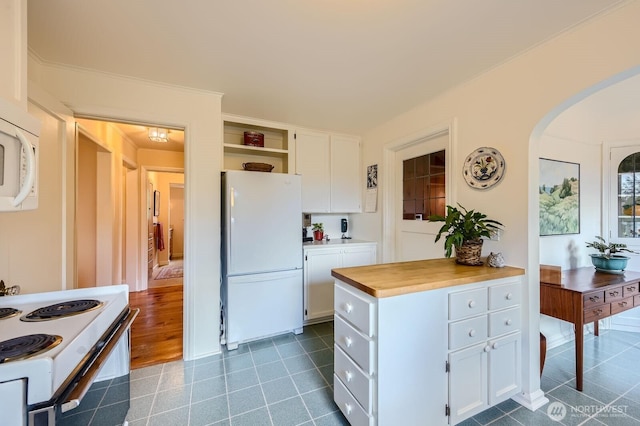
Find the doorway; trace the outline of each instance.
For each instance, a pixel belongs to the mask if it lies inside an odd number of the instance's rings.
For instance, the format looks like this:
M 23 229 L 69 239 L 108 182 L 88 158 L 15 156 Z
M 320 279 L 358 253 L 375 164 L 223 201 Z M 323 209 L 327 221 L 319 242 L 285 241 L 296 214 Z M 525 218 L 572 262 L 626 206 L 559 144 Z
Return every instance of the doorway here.
M 169 263 L 169 233 L 173 231 L 170 219 L 170 205 L 179 203 L 171 197 L 171 185 L 177 185 L 184 192 L 184 130 L 165 130 L 170 140 L 162 142 L 149 141 L 150 129 L 144 125 L 78 118 L 78 167 L 77 182 L 79 226 L 84 219 L 86 228 L 93 232 L 77 232 L 83 242 L 78 241 L 77 265 L 88 270 L 78 276 L 95 275 L 93 282 L 97 285 L 128 284 L 130 289 L 130 305 L 145 307 L 132 327 L 132 368 L 183 358 L 183 292 L 182 265 Z M 172 213 L 179 216 L 180 235 L 184 235 L 184 194 L 179 201 L 181 208 Z M 167 266 L 174 270 L 180 267 L 180 276 L 158 276 Z M 162 285 L 162 294 L 147 286 L 156 278 Z M 180 248 L 179 253 L 182 261 L 185 252 Z M 85 257 L 96 261 L 86 263 Z M 150 266 L 153 275 L 147 275 Z M 82 174 L 83 168 L 91 171 Z

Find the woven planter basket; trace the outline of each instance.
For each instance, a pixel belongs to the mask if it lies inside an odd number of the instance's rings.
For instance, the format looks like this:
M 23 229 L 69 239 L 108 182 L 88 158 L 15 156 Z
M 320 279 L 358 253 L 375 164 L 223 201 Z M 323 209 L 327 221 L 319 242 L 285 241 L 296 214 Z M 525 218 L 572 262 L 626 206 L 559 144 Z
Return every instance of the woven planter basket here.
M 466 241 L 458 248 L 456 248 L 456 262 L 459 264 L 475 266 L 483 265 L 481 258 L 481 254 L 483 242 L 482 238 L 477 240 Z

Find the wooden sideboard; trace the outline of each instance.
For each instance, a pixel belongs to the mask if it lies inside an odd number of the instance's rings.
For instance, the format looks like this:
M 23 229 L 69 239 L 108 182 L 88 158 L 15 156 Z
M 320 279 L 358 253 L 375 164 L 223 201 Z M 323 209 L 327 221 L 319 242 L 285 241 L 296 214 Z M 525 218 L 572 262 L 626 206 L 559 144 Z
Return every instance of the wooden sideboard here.
M 594 334 L 598 336 L 598 320 L 608 317 L 640 305 L 640 272 L 626 271 L 622 274 L 614 274 L 599 272 L 592 267 L 584 267 L 562 272 L 562 284 L 556 284 L 540 282 L 540 313 L 570 322 L 574 324 L 576 361 L 576 390 L 583 391 L 583 357 L 584 337 L 583 326 L 594 321 Z

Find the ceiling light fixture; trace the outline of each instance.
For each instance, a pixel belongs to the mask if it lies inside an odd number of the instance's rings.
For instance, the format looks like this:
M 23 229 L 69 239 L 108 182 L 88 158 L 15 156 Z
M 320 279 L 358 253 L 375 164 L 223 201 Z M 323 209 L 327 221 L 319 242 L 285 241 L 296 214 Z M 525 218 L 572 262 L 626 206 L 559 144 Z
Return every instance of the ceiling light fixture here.
M 151 141 L 156 142 L 160 142 L 165 143 L 169 141 L 168 133 L 168 129 L 163 128 L 151 127 L 148 130 L 148 136 Z

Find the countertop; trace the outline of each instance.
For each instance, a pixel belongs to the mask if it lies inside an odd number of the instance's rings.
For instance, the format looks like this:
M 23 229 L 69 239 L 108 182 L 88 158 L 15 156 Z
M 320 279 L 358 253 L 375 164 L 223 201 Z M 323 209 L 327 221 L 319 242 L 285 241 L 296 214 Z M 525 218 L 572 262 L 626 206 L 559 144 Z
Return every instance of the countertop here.
M 320 241 L 316 241 L 303 243 L 303 249 L 315 248 L 332 247 L 339 245 L 369 244 L 376 244 L 375 242 L 371 241 L 352 239 L 343 239 L 339 238 L 331 239 L 328 242 L 324 240 Z
M 483 281 L 524 275 L 524 269 L 513 267 L 494 268 L 486 266 L 468 266 L 456 264 L 454 259 L 443 258 L 417 261 L 381 264 L 367 266 L 332 269 L 332 276 L 376 298 L 390 297 L 399 295 L 479 282 Z

